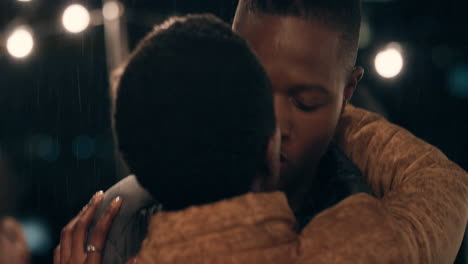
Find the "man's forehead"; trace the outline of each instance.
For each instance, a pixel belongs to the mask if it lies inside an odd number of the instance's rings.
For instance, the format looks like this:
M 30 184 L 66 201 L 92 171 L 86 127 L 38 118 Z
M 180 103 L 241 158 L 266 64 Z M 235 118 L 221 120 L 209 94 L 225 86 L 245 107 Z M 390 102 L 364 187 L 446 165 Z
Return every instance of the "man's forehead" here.
M 288 86 L 310 86 L 319 85 L 331 89 L 332 80 L 340 77 L 340 66 L 342 66 L 338 58 L 340 41 L 340 36 L 338 32 L 331 31 L 317 23 L 294 17 L 249 13 L 251 14 L 239 16 L 235 22 L 234 29 L 236 31 L 247 40 L 263 64 L 275 84 L 282 83 L 288 83 Z M 276 76 L 280 76 L 281 80 L 275 80 Z
M 303 18 L 298 16 L 269 14 L 260 12 L 255 12 L 248 10 L 238 9 L 233 22 L 233 30 L 241 34 L 242 35 L 260 29 L 263 31 L 271 33 L 275 33 L 275 35 L 292 36 L 300 35 L 304 41 L 309 40 L 309 37 L 315 35 L 321 35 L 319 36 L 329 35 L 328 37 L 336 38 L 338 42 L 342 34 L 340 30 L 331 27 L 324 24 L 321 20 L 312 18 Z

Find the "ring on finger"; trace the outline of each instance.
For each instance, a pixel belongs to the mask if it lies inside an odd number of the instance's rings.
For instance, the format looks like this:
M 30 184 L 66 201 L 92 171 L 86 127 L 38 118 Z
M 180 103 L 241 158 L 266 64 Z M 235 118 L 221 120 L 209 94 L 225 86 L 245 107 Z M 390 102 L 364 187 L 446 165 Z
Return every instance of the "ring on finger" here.
M 94 245 L 88 244 L 86 247 L 86 253 L 101 253 L 102 250 L 95 247 Z

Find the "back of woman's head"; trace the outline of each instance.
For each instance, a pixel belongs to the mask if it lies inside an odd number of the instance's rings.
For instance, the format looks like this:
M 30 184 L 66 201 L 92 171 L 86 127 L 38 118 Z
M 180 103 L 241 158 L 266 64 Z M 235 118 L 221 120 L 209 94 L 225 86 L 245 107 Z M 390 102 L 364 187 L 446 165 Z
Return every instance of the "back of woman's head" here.
M 114 126 L 120 150 L 129 167 L 143 186 L 147 189 L 169 210 L 177 210 L 188 206 L 213 202 L 247 192 L 257 172 L 263 169 L 268 141 L 275 128 L 275 124 L 271 86 L 266 74 L 244 40 L 231 31 L 229 26 L 212 15 L 191 15 L 184 17 L 171 18 L 144 38 L 130 57 L 118 83 L 114 117 Z

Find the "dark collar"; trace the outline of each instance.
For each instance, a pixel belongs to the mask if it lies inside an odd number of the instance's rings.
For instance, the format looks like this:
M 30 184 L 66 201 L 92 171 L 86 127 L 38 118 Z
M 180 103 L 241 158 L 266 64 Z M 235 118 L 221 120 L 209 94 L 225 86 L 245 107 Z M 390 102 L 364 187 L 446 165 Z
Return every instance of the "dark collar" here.
M 373 195 L 372 191 L 366 182 L 360 171 L 346 155 L 338 149 L 335 145 L 331 145 L 321 161 L 315 181 L 308 193 L 307 197 L 299 211 L 295 212 L 299 229 L 301 229 L 316 215 L 322 211 L 335 205 L 345 198 L 354 194 L 363 192 Z

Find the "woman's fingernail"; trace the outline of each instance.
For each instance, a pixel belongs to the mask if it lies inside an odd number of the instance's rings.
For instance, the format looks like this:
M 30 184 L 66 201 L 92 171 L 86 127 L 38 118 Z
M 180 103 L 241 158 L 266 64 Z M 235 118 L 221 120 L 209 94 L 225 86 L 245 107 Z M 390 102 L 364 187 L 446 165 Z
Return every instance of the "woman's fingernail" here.
M 80 213 L 84 212 L 88 207 L 88 205 L 86 205 L 81 209 Z
M 118 196 L 113 200 L 112 205 L 114 207 L 115 207 L 119 205 L 120 205 L 121 201 L 121 200 L 120 196 Z
M 91 200 L 90 198 L 90 203 L 94 201 L 100 196 L 102 196 L 104 192 L 102 190 L 97 192 L 92 196 Z
M 103 198 L 104 194 L 105 193 L 101 190 L 102 191 L 98 191 L 95 195 L 95 197 L 94 195 L 95 200 L 99 200 L 99 199 Z

